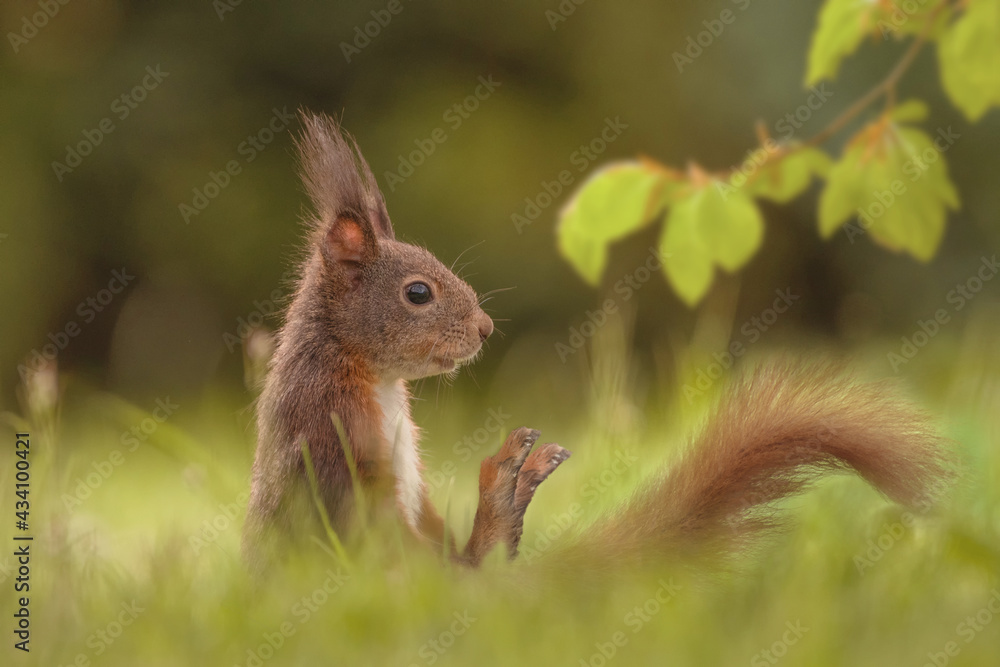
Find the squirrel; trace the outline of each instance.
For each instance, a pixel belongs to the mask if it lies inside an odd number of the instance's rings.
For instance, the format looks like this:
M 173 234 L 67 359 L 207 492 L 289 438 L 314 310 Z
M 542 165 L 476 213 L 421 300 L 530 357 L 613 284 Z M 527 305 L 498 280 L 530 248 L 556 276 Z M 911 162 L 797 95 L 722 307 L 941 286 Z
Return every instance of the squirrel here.
M 375 507 L 393 506 L 409 531 L 421 540 L 443 549 L 447 529 L 429 498 L 418 450 L 419 432 L 410 417 L 408 381 L 453 372 L 477 357 L 495 327 L 475 291 L 428 251 L 396 240 L 383 197 L 354 140 L 327 116 L 302 113 L 304 131 L 298 142 L 303 182 L 315 210 L 298 279 L 257 406 L 258 437 L 243 542 L 244 557 L 254 571 L 267 566 L 282 539 L 294 537 L 298 510 L 309 503 L 303 482 L 306 473 L 303 442 L 314 467 L 317 491 L 332 527 L 338 533 L 349 529 L 353 515 L 372 509 L 356 507 L 355 479 Z M 496 455 L 485 460 L 481 467 L 479 504 L 467 546 L 459 552 L 450 538 L 447 549 L 454 560 L 474 566 L 501 541 L 515 556 L 525 511 L 538 485 L 570 455 L 554 442 L 534 448 L 540 432 L 526 428 L 514 429 Z
M 474 290 L 426 250 L 397 240 L 380 190 L 354 139 L 327 115 L 301 112 L 303 131 L 298 140 L 302 180 L 313 207 L 297 282 L 257 406 L 258 435 L 243 542 L 244 560 L 257 573 L 280 555 L 281 544 L 297 535 L 301 504 L 319 503 L 335 532 L 348 531 L 358 513 L 388 507 L 417 539 L 445 552 L 453 560 L 475 568 L 496 545 L 505 544 L 510 558 L 517 556 L 525 511 L 538 487 L 571 453 L 553 442 L 534 447 L 540 432 L 525 427 L 512 431 L 497 453 L 481 462 L 478 504 L 468 544 L 459 550 L 429 498 L 418 447 L 419 431 L 411 420 L 408 381 L 449 373 L 476 359 L 495 327 Z M 698 549 L 702 554 L 731 552 L 777 523 L 773 511 L 776 501 L 799 492 L 824 473 L 837 469 L 855 472 L 891 499 L 912 506 L 927 505 L 948 473 L 944 443 L 921 413 L 895 397 L 885 383 L 860 383 L 834 365 L 780 362 L 762 365 L 729 385 L 704 428 L 678 462 L 656 477 L 620 509 L 596 521 L 568 546 L 581 557 L 603 557 L 618 562 Z M 314 468 L 316 498 L 309 497 L 304 447 Z M 356 506 L 362 496 L 371 507 Z

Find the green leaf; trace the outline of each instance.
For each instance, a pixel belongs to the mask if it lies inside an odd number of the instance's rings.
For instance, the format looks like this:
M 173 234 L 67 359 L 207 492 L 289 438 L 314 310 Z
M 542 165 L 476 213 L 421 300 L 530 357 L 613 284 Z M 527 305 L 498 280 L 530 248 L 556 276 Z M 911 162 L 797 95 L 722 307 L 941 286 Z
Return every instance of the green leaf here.
M 748 261 L 758 249 L 763 237 L 763 220 L 758 208 L 745 193 L 727 191 L 716 183 L 709 187 L 702 188 L 689 198 L 675 205 L 673 211 L 677 212 L 681 209 L 689 209 L 700 229 L 701 237 L 710 249 L 714 260 L 728 271 L 735 271 Z
M 839 162 L 834 164 L 827 176 L 827 183 L 820 197 L 818 222 L 820 236 L 825 239 L 830 238 L 855 211 L 856 203 L 864 199 L 867 187 L 865 171 L 862 160 L 865 150 L 863 145 L 849 147 Z
M 664 267 L 668 280 L 680 297 L 689 305 L 694 305 L 700 300 L 712 282 L 714 265 L 718 264 L 727 271 L 733 271 L 744 265 L 759 249 L 763 236 L 764 224 L 759 210 L 747 194 L 720 182 L 715 181 L 699 188 L 670 208 L 660 246 L 661 251 L 664 255 Z
M 787 203 L 803 192 L 809 185 L 815 176 L 825 176 L 831 167 L 832 161 L 825 153 L 817 149 L 808 147 L 794 150 L 791 154 L 771 163 L 765 163 L 760 172 L 748 186 L 749 192 L 752 196 L 771 200 L 780 203 Z M 731 180 L 732 185 L 742 181 L 741 174 L 736 174 Z
M 695 306 L 707 291 L 713 280 L 714 269 L 711 252 L 701 236 L 696 216 L 690 207 L 677 206 L 671 209 L 662 234 L 659 248 L 664 264 L 664 270 L 669 283 L 682 300 L 690 307 Z
M 902 128 L 898 133 L 902 140 L 903 174 L 908 179 L 906 192 L 899 199 L 904 202 L 912 195 L 912 203 L 906 207 L 900 207 L 895 217 L 886 214 L 887 222 L 896 224 L 893 239 L 899 239 L 898 247 L 908 251 L 922 261 L 929 261 L 934 255 L 943 237 L 948 209 L 957 210 L 960 206 L 960 200 L 954 186 L 949 179 L 944 155 L 936 148 L 933 139 L 921 131 L 910 128 Z M 873 228 L 873 235 L 879 240 L 877 228 Z M 932 161 L 927 156 L 936 156 Z
M 908 35 L 918 35 L 927 33 L 928 38 L 935 39 L 942 34 L 950 22 L 951 7 L 940 7 L 939 2 L 929 2 L 925 0 L 903 3 L 897 0 L 890 2 L 878 2 L 878 6 L 875 12 L 878 18 L 876 28 L 880 37 L 884 40 L 891 36 L 899 40 L 904 38 Z M 928 30 L 927 24 L 930 19 L 934 21 L 933 27 Z
M 661 174 L 637 162 L 619 162 L 605 166 L 585 182 L 564 211 L 561 226 L 572 228 L 593 238 L 608 241 L 620 238 L 638 229 L 649 220 L 647 212 L 653 188 L 661 181 Z
M 863 130 L 850 143 L 842 158 L 832 169 L 820 199 L 819 224 L 821 237 L 828 238 L 852 216 L 857 220 L 848 228 L 848 236 L 853 240 L 856 236 L 869 235 L 873 241 L 893 251 L 904 251 L 925 262 L 934 256 L 942 238 L 948 209 L 957 209 L 959 205 L 957 193 L 949 179 L 943 150 L 947 150 L 948 142 L 940 141 L 940 149 L 929 136 L 917 129 L 895 126 L 884 117 Z
M 612 163 L 596 173 L 582 185 L 563 211 L 557 229 L 559 249 L 586 281 L 594 285 L 598 284 L 606 264 L 608 244 L 640 228 L 652 219 L 658 211 L 650 203 L 654 191 L 664 178 L 663 174 L 640 163 Z
M 864 0 L 826 0 L 821 10 L 817 27 L 813 35 L 808 58 L 806 85 L 813 85 L 826 78 L 831 79 L 835 77 L 842 59 L 855 51 L 863 38 L 872 28 L 872 15 L 874 3 Z
M 927 105 L 922 100 L 916 99 L 909 99 L 898 104 L 891 109 L 890 116 L 896 123 L 911 122 L 921 122 L 927 118 L 929 111 Z
M 685 196 L 690 192 L 691 184 L 685 175 L 675 170 L 661 168 L 661 181 L 657 184 L 654 196 L 654 212 L 668 208 Z
M 1000 0 L 969 0 L 967 10 L 941 37 L 938 53 L 943 87 L 954 104 L 974 123 L 992 106 L 1000 105 Z
M 586 282 L 595 287 L 599 284 L 607 262 L 607 244 L 582 234 L 574 233 L 560 233 L 558 237 L 558 245 L 559 249 Z

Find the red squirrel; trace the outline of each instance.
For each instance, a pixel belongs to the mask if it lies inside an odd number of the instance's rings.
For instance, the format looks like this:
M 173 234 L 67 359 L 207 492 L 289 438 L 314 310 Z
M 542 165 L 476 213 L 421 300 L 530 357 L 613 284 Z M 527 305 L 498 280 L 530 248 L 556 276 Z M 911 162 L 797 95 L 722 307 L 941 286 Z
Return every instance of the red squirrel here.
M 314 466 L 319 495 L 335 532 L 347 531 L 356 508 L 348 451 L 354 464 L 358 481 L 374 504 L 393 504 L 406 527 L 420 539 L 444 549 L 445 527 L 428 496 L 418 449 L 419 432 L 410 419 L 408 381 L 458 370 L 460 366 L 475 359 L 495 327 L 474 290 L 425 249 L 397 241 L 380 190 L 354 141 L 327 116 L 303 114 L 304 131 L 298 142 L 303 180 L 315 210 L 298 280 L 258 404 L 258 440 L 242 549 L 252 569 L 263 569 L 280 541 L 293 536 L 305 499 L 303 441 Z M 521 427 L 512 432 L 497 455 L 483 461 L 480 476 L 480 500 L 468 545 L 460 552 L 449 539 L 450 557 L 474 567 L 500 541 L 516 554 L 524 513 L 537 487 L 570 453 L 552 442 L 532 449 L 540 433 Z M 347 443 L 341 443 L 336 420 L 340 420 Z
M 408 381 L 454 371 L 477 357 L 494 328 L 474 290 L 426 250 L 397 240 L 381 193 L 355 142 L 330 116 L 302 113 L 304 130 L 298 141 L 302 178 L 314 209 L 296 286 L 258 404 L 258 440 L 242 550 L 251 570 L 264 570 L 281 542 L 297 535 L 300 503 L 310 504 L 302 445 L 306 445 L 314 468 L 318 494 L 334 530 L 347 531 L 357 510 L 348 452 L 355 463 L 354 477 L 374 503 L 391 506 L 410 533 L 473 568 L 497 544 L 505 544 L 511 557 L 517 554 L 525 511 L 538 485 L 569 457 L 569 452 L 552 442 L 533 449 L 539 431 L 520 427 L 481 465 L 479 503 L 468 544 L 459 551 L 428 496 L 418 449 L 419 432 L 410 418 Z M 780 362 L 761 366 L 727 388 L 709 422 L 680 461 L 645 486 L 624 508 L 599 520 L 575 541 L 576 553 L 619 560 L 691 548 L 727 551 L 774 522 L 769 510 L 775 501 L 799 491 L 823 473 L 835 469 L 853 470 L 892 499 L 909 505 L 923 504 L 946 469 L 942 441 L 919 413 L 893 397 L 884 385 L 858 383 L 831 366 L 800 366 Z

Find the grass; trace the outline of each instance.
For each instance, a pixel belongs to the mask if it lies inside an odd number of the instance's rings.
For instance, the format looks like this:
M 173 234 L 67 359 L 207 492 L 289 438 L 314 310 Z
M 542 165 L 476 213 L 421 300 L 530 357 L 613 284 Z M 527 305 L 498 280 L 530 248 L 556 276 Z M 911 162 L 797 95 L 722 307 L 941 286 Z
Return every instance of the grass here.
M 33 436 L 31 654 L 11 650 L 12 586 L 9 512 L 13 500 L 13 468 L 5 463 L 0 474 L 3 521 L 3 665 L 61 665 L 535 665 L 1000 665 L 1000 460 L 995 410 L 1000 404 L 999 369 L 974 357 L 959 363 L 926 352 L 921 395 L 957 442 L 967 473 L 946 503 L 911 520 L 855 478 L 833 478 L 788 504 L 791 527 L 741 561 L 737 574 L 661 567 L 604 574 L 533 569 L 532 562 L 506 564 L 499 555 L 477 573 L 453 569 L 427 551 L 412 548 L 394 526 L 374 526 L 371 540 L 354 547 L 347 567 L 327 543 L 308 549 L 260 587 L 245 577 L 237 554 L 253 444 L 243 397 L 212 392 L 180 405 L 175 416 L 161 423 L 139 407 L 68 381 L 58 404 L 33 408 L 30 418 L 14 418 L 3 440 L 13 442 L 13 430 L 29 429 Z M 583 419 L 565 431 L 575 455 L 541 488 L 528 514 L 522 553 L 540 552 L 622 498 L 669 456 L 699 415 L 681 400 L 660 411 L 640 407 L 631 392 L 630 362 L 620 353 L 608 353 L 593 365 Z M 461 540 L 471 526 L 477 462 L 485 451 L 457 465 L 456 481 L 435 488 L 437 507 L 449 506 L 451 525 Z M 417 416 L 445 435 L 472 431 L 482 413 L 459 398 L 442 410 L 420 405 Z M 155 428 L 133 452 L 123 445 L 122 433 L 152 418 Z M 639 461 L 616 475 L 608 472 L 618 450 L 639 454 Z M 67 501 L 90 473 L 94 488 L 68 510 Z M 430 470 L 447 455 L 428 442 Z M 542 389 L 530 383 L 522 391 L 538 396 Z

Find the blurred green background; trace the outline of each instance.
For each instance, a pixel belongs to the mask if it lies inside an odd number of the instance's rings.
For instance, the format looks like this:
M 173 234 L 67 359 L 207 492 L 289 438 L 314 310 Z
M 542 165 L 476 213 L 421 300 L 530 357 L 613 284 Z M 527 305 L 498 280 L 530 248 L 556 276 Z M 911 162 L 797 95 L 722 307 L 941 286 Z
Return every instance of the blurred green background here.
M 857 481 L 831 486 L 798 509 L 802 528 L 733 589 L 712 589 L 659 618 L 627 664 L 648 664 L 669 645 L 678 664 L 743 664 L 782 635 L 785 621 L 812 610 L 816 641 L 788 664 L 891 664 L 904 646 L 913 665 L 949 638 L 955 621 L 986 603 L 1000 567 L 998 500 L 1000 426 L 1000 281 L 991 281 L 959 311 L 946 298 L 1000 248 L 1000 113 L 970 125 L 942 95 L 932 47 L 924 51 L 900 86 L 900 98 L 918 96 L 932 105 L 926 132 L 950 127 L 961 136 L 945 155 L 962 200 L 936 259 L 925 265 L 841 233 L 825 243 L 816 234 L 817 187 L 787 207 L 767 205 L 765 245 L 741 273 L 719 278 L 703 305 L 692 312 L 656 274 L 585 347 L 563 359 L 557 350 L 647 257 L 657 226 L 617 245 L 599 291 L 585 285 L 556 251 L 554 225 L 570 187 L 519 232 L 512 220 L 567 168 L 577 186 L 606 162 L 646 155 L 683 168 L 691 158 L 713 170 L 739 163 L 755 143 L 754 122 L 771 127 L 806 102 L 805 57 L 820 2 L 584 2 L 554 28 L 545 12 L 559 10 L 557 1 L 494 4 L 408 1 L 348 63 L 343 47 L 387 2 L 165 3 L 70 0 L 26 43 L 0 48 L 0 410 L 22 415 L 45 452 L 38 461 L 48 559 L 36 564 L 45 601 L 35 634 L 46 666 L 71 660 L 95 630 L 132 594 L 159 599 L 142 632 L 128 633 L 109 664 L 247 664 L 245 649 L 282 622 L 291 601 L 323 581 L 303 574 L 287 600 L 278 589 L 260 595 L 239 578 L 235 528 L 213 543 L 211 558 L 191 559 L 189 536 L 245 491 L 254 441 L 251 409 L 261 353 L 231 344 L 242 323 L 288 292 L 282 279 L 297 251 L 306 200 L 296 177 L 292 123 L 256 149 L 245 141 L 300 107 L 338 115 L 357 139 L 379 181 L 399 238 L 425 245 L 448 265 L 464 251 L 467 279 L 479 292 L 508 287 L 488 304 L 503 334 L 490 340 L 486 357 L 452 383 L 420 382 L 415 420 L 425 428 L 428 471 L 460 469 L 451 492 L 446 474 L 431 479 L 439 507 L 449 503 L 459 534 L 470 526 L 477 459 L 495 446 L 500 433 L 480 434 L 492 408 L 510 415 L 503 428 L 530 424 L 575 452 L 529 513 L 526 535 L 548 527 L 621 446 L 652 455 L 614 484 L 600 506 L 610 505 L 679 446 L 707 403 L 683 396 L 731 340 L 745 342 L 754 356 L 791 348 L 807 355 L 846 354 L 874 378 L 898 375 L 955 440 L 973 472 L 953 514 L 898 546 L 899 563 L 861 580 L 850 559 L 883 529 L 885 507 Z M 451 664 L 503 664 L 527 654 L 574 665 L 621 624 L 618 612 L 656 592 L 659 572 L 617 588 L 569 587 L 524 613 L 502 574 L 455 584 L 427 558 L 402 594 L 379 571 L 356 574 L 362 581 L 277 662 L 298 665 L 336 650 L 347 664 L 432 664 L 416 649 L 447 626 L 455 605 L 492 602 L 478 638 L 447 657 Z M 903 50 L 891 41 L 865 43 L 826 90 L 832 94 L 795 136 L 810 137 L 881 78 Z M 62 498 L 167 397 L 181 407 L 126 457 L 129 475 L 117 474 L 69 513 Z M 56 406 L 27 398 L 16 368 L 54 339 L 62 341 Z M 680 73 L 671 55 L 728 7 L 737 19 Z M 912 361 L 895 369 L 886 358 L 941 307 L 952 316 Z M 386 177 L 438 128 L 448 137 L 400 184 Z M 757 337 L 742 331 L 788 288 L 800 299 Z M 40 5 L 19 0 L 0 4 L 3 33 L 17 32 Z M 628 126 L 593 162 L 577 151 L 600 135 L 608 118 Z M 181 213 L 232 160 L 239 168 L 195 216 Z M 467 117 L 447 113 L 479 87 L 481 76 L 500 83 Z M 973 665 L 1000 654 L 996 627 L 965 654 Z M 86 300 L 100 298 L 116 270 L 136 277 L 99 310 Z M 82 141 L 98 144 L 67 173 L 52 166 Z M 835 153 L 864 116 L 825 146 Z M 459 444 L 469 438 L 482 450 L 466 461 Z M 60 338 L 73 322 L 80 333 Z
M 551 358 L 550 352 L 603 296 L 586 287 L 556 254 L 553 229 L 565 192 L 519 235 L 512 221 L 563 169 L 571 169 L 577 186 L 601 163 L 644 155 L 683 167 L 690 158 L 717 170 L 739 162 L 756 141 L 752 125 L 760 119 L 770 128 L 807 101 L 803 80 L 805 55 L 820 3 L 752 3 L 743 11 L 731 3 L 631 3 L 628 8 L 587 2 L 552 30 L 544 3 L 402 3 L 402 10 L 348 63 L 340 47 L 383 6 L 377 3 L 243 3 L 220 15 L 211 3 L 70 2 L 29 42 L 2 55 L 2 123 L 0 281 L 2 396 L 9 405 L 18 380 L 15 365 L 75 319 L 78 305 L 107 286 L 112 270 L 124 267 L 137 278 L 59 354 L 60 368 L 127 396 L 199 393 L 208 382 L 239 383 L 240 360 L 221 340 L 281 284 L 297 245 L 304 200 L 295 172 L 291 124 L 249 162 L 240 145 L 268 125 L 274 110 L 306 108 L 340 115 L 374 167 L 400 237 L 426 245 L 448 264 L 470 245 L 468 278 L 479 291 L 516 286 L 490 304 L 507 337 L 495 340 L 476 374 L 488 386 L 507 356 Z M 802 297 L 778 329 L 800 329 L 835 343 L 863 342 L 874 334 L 910 334 L 916 320 L 936 308 L 950 288 L 973 273 L 979 256 L 998 247 L 1000 117 L 995 113 L 970 126 L 942 96 L 932 48 L 926 50 L 901 86 L 900 97 L 917 96 L 932 102 L 927 131 L 950 126 L 961 135 L 946 156 L 964 208 L 952 217 L 940 255 L 927 266 L 839 234 L 827 244 L 815 232 L 815 192 L 786 207 L 768 206 L 765 245 L 746 270 L 714 287 L 715 298 L 740 286 L 735 321 L 742 322 L 771 303 L 774 289 L 790 287 Z M 881 77 L 901 50 L 891 42 L 864 45 L 827 90 L 833 94 L 796 134 L 809 137 Z M 636 295 L 638 349 L 690 333 L 693 319 L 659 276 Z M 726 7 L 738 18 L 681 74 L 671 56 Z M 448 136 L 411 176 L 390 191 L 385 176 L 438 127 Z M 607 289 L 641 262 L 658 229 L 618 246 L 606 277 Z M 188 224 L 179 210 L 234 159 L 242 171 Z M 572 154 L 600 134 L 606 118 L 618 118 L 629 127 L 582 173 Z M 60 182 L 52 167 L 107 117 L 115 128 Z M 456 127 L 442 115 L 477 89 L 479 76 L 490 76 L 501 85 Z M 144 80 L 148 66 L 168 74 L 122 120 L 117 100 Z M 36 3 L 7 2 L 0 11 L 5 31 L 17 30 Z M 992 285 L 981 300 L 996 299 Z

